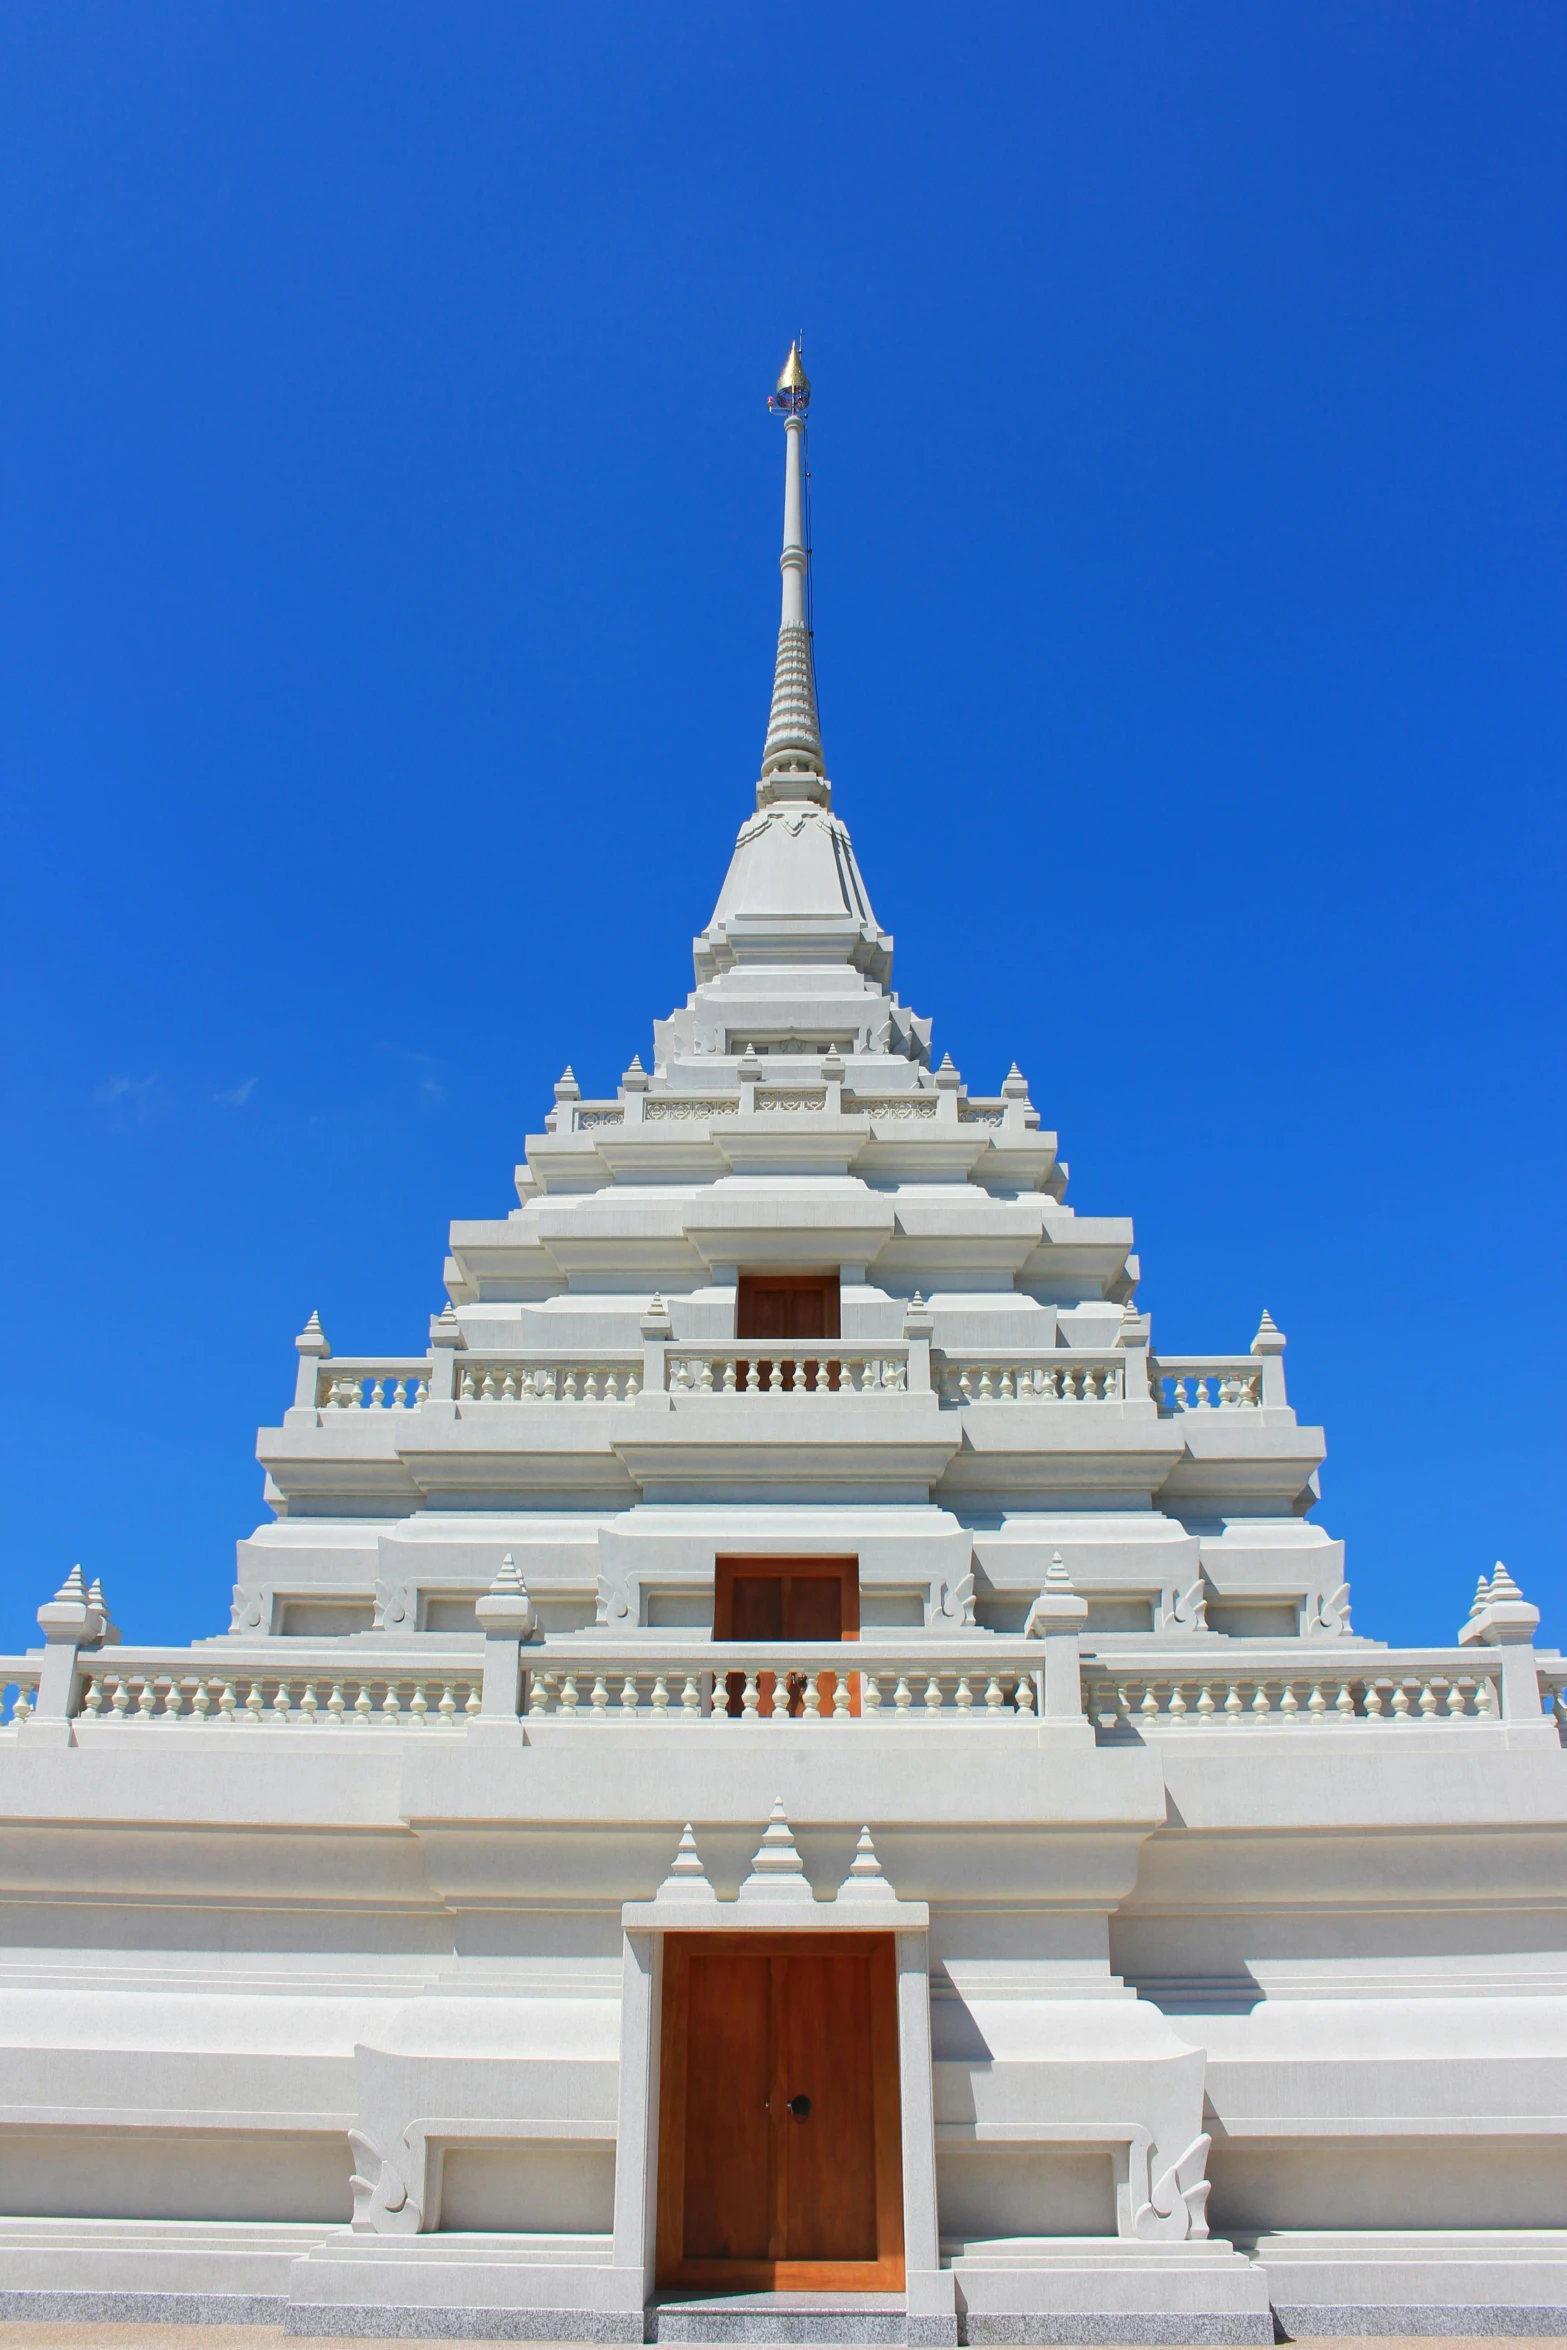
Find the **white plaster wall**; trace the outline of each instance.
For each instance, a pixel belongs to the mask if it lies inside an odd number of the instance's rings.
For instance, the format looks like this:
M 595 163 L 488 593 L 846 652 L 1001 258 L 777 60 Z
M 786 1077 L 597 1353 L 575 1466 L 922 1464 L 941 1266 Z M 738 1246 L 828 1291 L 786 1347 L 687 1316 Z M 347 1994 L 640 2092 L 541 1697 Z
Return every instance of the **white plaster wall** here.
M 1068 2146 L 980 2146 L 940 2147 L 937 2160 L 939 2226 L 943 2238 L 963 2240 L 1116 2234 L 1116 2204 L 1112 2157 L 1108 2149 Z

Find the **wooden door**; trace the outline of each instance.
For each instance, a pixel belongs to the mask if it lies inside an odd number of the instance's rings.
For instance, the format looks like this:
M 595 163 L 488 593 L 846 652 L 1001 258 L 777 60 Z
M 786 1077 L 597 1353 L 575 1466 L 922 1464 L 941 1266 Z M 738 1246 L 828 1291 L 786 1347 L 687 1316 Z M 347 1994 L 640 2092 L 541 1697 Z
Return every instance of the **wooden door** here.
M 760 1384 L 771 1389 L 775 1382 L 785 1392 L 836 1392 L 841 1382 L 838 1359 L 821 1353 L 821 1343 L 839 1338 L 839 1276 L 833 1275 L 747 1275 L 739 1278 L 736 1309 L 736 1339 L 758 1341 L 758 1358 L 754 1367 Z M 742 1389 L 748 1385 L 753 1367 L 748 1359 L 737 1362 L 736 1374 Z M 761 1342 L 772 1342 L 772 1349 L 765 1357 L 760 1353 Z
M 858 1558 L 752 1558 L 720 1556 L 715 1561 L 714 1639 L 765 1642 L 832 1642 L 857 1640 L 859 1632 Z M 804 1711 L 805 1676 L 791 1674 L 788 1704 L 792 1717 Z M 760 1676 L 760 1713 L 770 1716 L 775 1709 L 774 1675 Z M 728 1709 L 732 1716 L 740 1714 L 744 1675 L 727 1676 Z M 829 1672 L 817 1676 L 822 1707 L 830 1714 L 837 1676 Z M 851 1711 L 858 1715 L 858 1674 L 851 1677 Z
M 895 1973 L 891 1935 L 671 1935 L 665 1942 L 658 2209 L 658 2280 L 660 2285 L 743 2290 L 902 2290 L 904 2281 Z

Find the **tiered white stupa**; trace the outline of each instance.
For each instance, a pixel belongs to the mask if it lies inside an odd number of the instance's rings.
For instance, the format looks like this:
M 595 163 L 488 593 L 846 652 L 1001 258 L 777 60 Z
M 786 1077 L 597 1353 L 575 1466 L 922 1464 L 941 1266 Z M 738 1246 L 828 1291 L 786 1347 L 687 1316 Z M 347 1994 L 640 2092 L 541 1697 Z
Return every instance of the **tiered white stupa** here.
M 796 351 L 777 387 L 787 449 L 782 626 L 761 778 L 695 959 L 695 988 L 608 1098 L 586 1099 L 568 1069 L 500 1218 L 452 1225 L 444 1304 L 419 1354 L 335 1355 L 314 1314 L 299 1338 L 295 1400 L 258 1439 L 271 1519 L 241 1545 L 231 1631 L 177 1652 L 128 1646 L 80 1573 L 40 1610 L 44 1649 L 0 1664 L 15 1698 L 0 1745 L 6 1931 L 0 1959 L 0 2314 L 285 2317 L 291 2331 L 640 2341 L 1269 2342 L 1286 2331 L 1560 2331 L 1567 2327 L 1567 1789 L 1560 1658 L 1533 1646 L 1538 1615 L 1499 1566 L 1452 1648 L 1399 1651 L 1351 1632 L 1342 1547 L 1312 1521 L 1324 1440 L 1289 1407 L 1275 1323 L 1222 1358 L 1155 1347 L 1128 1221 L 1066 1206 L 1067 1171 L 1018 1071 L 978 1097 L 890 988 L 892 958 L 827 779 L 814 690 L 801 493 L 808 384 Z

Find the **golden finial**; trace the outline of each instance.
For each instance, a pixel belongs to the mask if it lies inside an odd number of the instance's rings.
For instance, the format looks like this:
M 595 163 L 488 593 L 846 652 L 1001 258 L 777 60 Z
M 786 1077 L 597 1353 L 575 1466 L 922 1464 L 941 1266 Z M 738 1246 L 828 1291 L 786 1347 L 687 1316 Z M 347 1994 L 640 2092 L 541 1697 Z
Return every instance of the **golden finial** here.
M 791 345 L 784 367 L 780 374 L 770 406 L 787 414 L 803 414 L 809 405 L 811 394 L 810 381 L 803 366 L 799 342 L 797 338 Z

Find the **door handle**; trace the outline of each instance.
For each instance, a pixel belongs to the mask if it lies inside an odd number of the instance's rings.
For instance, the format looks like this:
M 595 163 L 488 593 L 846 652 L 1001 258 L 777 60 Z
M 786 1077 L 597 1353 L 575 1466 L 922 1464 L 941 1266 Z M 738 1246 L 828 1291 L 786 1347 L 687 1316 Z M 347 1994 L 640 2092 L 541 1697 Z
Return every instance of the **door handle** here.
M 805 2120 L 812 2110 L 812 2099 L 807 2095 L 801 2094 L 795 2096 L 788 2101 L 788 2111 L 797 2120 Z

